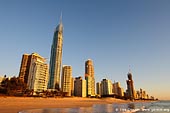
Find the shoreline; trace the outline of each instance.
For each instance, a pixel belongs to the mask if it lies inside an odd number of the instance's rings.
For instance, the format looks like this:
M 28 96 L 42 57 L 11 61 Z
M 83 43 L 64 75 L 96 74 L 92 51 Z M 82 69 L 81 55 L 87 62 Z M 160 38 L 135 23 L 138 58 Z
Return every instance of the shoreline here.
M 0 112 L 5 113 L 18 113 L 20 111 L 32 109 L 37 109 L 54 108 L 70 108 L 87 107 L 91 107 L 95 104 L 111 104 L 116 103 L 114 104 L 128 103 L 133 102 L 129 100 L 124 100 L 112 98 L 100 98 L 102 99 L 94 98 L 89 98 L 73 97 L 55 98 L 51 98 L 33 97 L 10 97 L 6 96 L 4 97 L 0 97 Z M 152 102 L 150 101 L 144 101 L 140 100 L 142 101 L 133 101 L 135 102 Z

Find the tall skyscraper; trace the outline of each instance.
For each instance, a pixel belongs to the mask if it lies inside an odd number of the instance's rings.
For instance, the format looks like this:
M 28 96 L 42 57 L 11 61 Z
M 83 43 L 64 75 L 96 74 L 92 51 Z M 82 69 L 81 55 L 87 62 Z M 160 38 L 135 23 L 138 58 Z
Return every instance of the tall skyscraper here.
M 132 74 L 130 72 L 126 75 L 128 76 L 128 80 L 126 81 L 127 83 L 127 94 L 128 92 L 127 97 L 132 100 L 135 99 L 136 92 L 135 92 L 133 80 L 132 78 Z
M 94 70 L 93 61 L 90 59 L 88 59 L 85 63 L 85 76 L 86 84 L 87 88 L 86 86 L 87 92 L 86 90 L 87 96 L 95 96 L 95 85 Z
M 70 66 L 65 66 L 67 65 L 63 66 L 62 71 L 61 87 L 62 93 L 63 91 L 64 96 L 71 96 L 72 90 L 72 67 Z
M 47 90 L 48 76 L 49 76 L 48 73 L 48 66 L 46 62 L 46 59 L 39 55 L 40 54 L 34 53 L 32 54 L 31 55 L 31 60 L 29 69 L 28 84 L 27 82 L 28 89 L 33 90 L 34 92 L 34 94 L 40 93 L 44 91 L 45 90 Z
M 62 54 L 63 38 L 63 25 L 61 19 L 60 22 L 58 26 L 56 28 L 54 33 L 53 40 L 51 48 L 50 64 L 49 73 L 50 74 L 49 79 L 48 88 L 51 89 L 55 89 L 60 90 L 60 80 L 61 68 L 62 58 Z

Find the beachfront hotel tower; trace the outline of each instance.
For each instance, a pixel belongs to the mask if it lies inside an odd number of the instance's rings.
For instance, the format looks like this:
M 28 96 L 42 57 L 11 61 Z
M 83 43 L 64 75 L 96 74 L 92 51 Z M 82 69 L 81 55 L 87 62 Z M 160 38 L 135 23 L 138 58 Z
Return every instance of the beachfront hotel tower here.
M 49 73 L 50 75 L 49 76 L 48 89 L 59 90 L 60 90 L 60 77 L 61 71 L 62 55 L 63 39 L 63 28 L 62 19 L 60 19 L 60 23 L 59 24 L 56 28 L 54 32 L 53 40 L 51 48 L 50 64 Z
M 93 61 L 90 59 L 88 59 L 85 63 L 85 74 L 86 86 L 87 92 L 86 90 L 87 96 L 95 96 L 95 85 L 94 70 Z

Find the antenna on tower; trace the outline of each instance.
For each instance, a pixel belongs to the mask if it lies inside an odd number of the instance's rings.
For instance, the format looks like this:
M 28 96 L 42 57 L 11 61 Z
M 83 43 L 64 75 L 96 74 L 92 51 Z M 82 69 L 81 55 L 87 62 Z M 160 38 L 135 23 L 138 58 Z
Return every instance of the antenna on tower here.
M 129 64 L 129 74 L 131 72 L 131 68 Z
M 62 10 L 61 12 L 60 19 L 60 23 L 62 23 Z

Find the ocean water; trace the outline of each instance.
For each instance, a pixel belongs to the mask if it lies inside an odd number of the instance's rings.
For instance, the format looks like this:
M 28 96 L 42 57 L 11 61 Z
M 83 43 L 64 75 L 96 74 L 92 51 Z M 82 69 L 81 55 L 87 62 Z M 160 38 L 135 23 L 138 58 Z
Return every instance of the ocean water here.
M 89 107 L 71 108 L 55 108 L 37 109 L 25 110 L 18 112 L 21 113 L 170 113 L 170 101 L 159 101 L 155 102 L 149 102 L 133 103 L 134 102 L 123 104 L 119 104 L 115 103 L 111 104 L 98 104 L 91 106 L 93 107 Z

